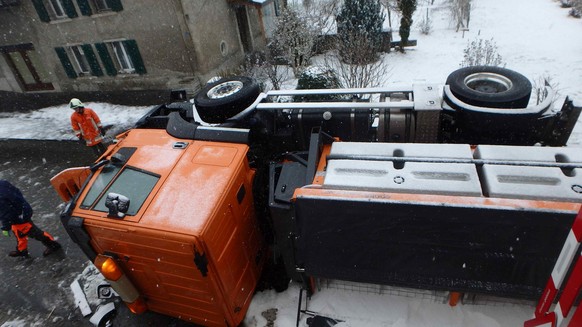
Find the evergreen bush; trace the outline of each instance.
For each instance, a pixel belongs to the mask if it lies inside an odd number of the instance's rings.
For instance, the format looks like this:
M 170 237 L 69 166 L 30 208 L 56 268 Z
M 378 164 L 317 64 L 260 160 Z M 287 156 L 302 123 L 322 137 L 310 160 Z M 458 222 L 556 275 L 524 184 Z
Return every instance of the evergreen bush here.
M 324 89 L 341 88 L 341 85 L 335 73 L 331 70 L 314 66 L 310 66 L 301 73 L 298 79 L 298 83 L 296 89 Z M 294 97 L 294 102 L 299 102 L 308 100 L 313 101 L 329 101 L 341 99 L 342 97 L 336 94 L 329 95 L 321 95 L 299 96 Z
M 404 53 L 404 48 L 408 42 L 410 34 L 411 27 L 413 22 L 412 16 L 416 9 L 417 4 L 417 0 L 401 0 L 397 3 L 402 15 L 401 19 L 399 31 L 400 39 L 401 39 L 400 44 L 400 51 Z
M 382 27 L 385 17 L 381 10 L 380 2 L 376 0 L 345 0 L 342 8 L 336 18 L 340 54 L 346 63 L 355 64 L 361 64 L 375 61 L 382 42 Z

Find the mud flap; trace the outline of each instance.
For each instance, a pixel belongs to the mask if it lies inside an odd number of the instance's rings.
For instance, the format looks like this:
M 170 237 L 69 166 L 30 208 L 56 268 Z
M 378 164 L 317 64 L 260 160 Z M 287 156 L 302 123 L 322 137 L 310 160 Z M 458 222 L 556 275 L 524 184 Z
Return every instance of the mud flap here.
M 310 327 L 329 327 L 334 326 L 339 323 L 343 321 L 342 320 L 338 320 L 331 318 L 319 315 L 315 315 L 315 316 L 307 318 L 307 325 Z
M 343 322 L 343 320 L 336 319 L 320 315 L 319 313 L 312 311 L 307 309 L 308 303 L 309 298 L 310 300 L 310 292 L 305 290 L 306 289 L 302 288 L 300 290 L 296 322 L 296 326 L 298 327 L 300 322 L 301 314 L 305 314 L 311 316 L 306 319 L 307 326 L 312 327 L 330 327 L 334 326 L 339 323 Z M 303 295 L 306 291 L 305 309 L 301 309 L 302 305 Z

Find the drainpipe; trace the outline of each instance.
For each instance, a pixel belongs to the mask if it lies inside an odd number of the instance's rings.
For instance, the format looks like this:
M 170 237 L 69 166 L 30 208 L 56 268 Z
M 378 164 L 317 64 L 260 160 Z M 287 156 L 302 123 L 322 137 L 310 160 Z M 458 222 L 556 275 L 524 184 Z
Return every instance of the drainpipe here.
M 174 8 L 177 18 L 178 23 L 180 28 L 182 38 L 186 48 L 189 66 L 193 75 L 198 75 L 197 68 L 197 61 L 194 43 L 192 38 L 192 34 L 190 30 L 188 21 L 189 15 L 185 12 L 182 0 L 175 0 L 175 4 Z
M 261 30 L 264 41 L 264 44 L 266 47 L 267 43 L 267 38 L 265 26 L 264 27 L 263 14 L 262 7 L 257 7 L 258 10 L 259 20 Z

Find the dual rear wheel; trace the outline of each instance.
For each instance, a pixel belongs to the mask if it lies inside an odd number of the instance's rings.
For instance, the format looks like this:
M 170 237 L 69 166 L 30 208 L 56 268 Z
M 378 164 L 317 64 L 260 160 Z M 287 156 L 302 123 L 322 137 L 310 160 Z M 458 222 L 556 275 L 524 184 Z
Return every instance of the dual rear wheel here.
M 228 77 L 208 84 L 198 93 L 194 99 L 194 103 L 199 114 L 202 120 L 208 123 L 221 123 L 229 118 L 234 116 L 252 104 L 260 94 L 260 88 L 258 84 L 250 78 L 246 77 Z
M 527 107 L 530 98 L 532 86 L 531 82 L 523 75 L 511 70 L 499 67 L 481 66 L 476 66 L 459 69 L 450 74 L 445 83 L 449 85 L 451 92 L 456 98 L 470 105 L 481 107 L 507 109 L 523 108 Z

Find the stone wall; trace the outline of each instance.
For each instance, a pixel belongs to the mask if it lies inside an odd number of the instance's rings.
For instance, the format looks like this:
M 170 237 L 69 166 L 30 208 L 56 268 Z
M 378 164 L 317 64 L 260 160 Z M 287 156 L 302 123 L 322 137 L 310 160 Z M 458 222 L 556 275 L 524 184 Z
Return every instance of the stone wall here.
M 79 92 L 37 93 L 21 93 L 4 91 L 0 91 L 0 112 L 24 112 L 56 105 L 68 104 L 71 98 L 78 98 L 84 102 L 102 102 L 125 105 L 146 106 L 170 102 L 170 90 L 148 90 L 146 91 L 113 91 L 103 92 L 99 91 L 93 92 Z

